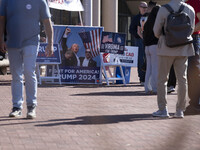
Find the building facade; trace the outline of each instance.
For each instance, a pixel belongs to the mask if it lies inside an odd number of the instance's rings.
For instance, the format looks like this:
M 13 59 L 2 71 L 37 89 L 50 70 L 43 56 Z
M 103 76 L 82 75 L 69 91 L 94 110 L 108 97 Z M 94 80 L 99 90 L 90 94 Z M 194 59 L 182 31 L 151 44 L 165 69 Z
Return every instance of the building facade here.
M 126 45 L 131 45 L 131 36 L 128 31 L 131 20 L 131 16 L 132 17 L 138 13 L 138 6 L 141 0 L 81 0 L 82 3 L 84 8 L 84 11 L 80 13 L 81 12 L 74 12 L 52 9 L 51 7 L 52 20 L 54 24 L 71 25 L 81 25 L 81 21 L 79 20 L 83 20 L 83 25 L 88 26 L 100 26 L 104 27 L 104 31 L 115 32 L 119 32 L 126 33 L 127 37 L 126 38 L 127 42 Z M 168 2 L 170 0 L 157 0 L 158 4 L 163 4 Z M 146 1 L 148 3 L 149 1 L 150 0 Z

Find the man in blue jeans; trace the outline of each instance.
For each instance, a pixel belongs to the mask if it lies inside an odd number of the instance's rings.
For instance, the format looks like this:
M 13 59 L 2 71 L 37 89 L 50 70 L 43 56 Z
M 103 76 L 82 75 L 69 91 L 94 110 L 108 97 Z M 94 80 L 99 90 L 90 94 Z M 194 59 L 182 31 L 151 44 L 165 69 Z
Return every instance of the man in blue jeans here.
M 25 81 L 26 98 L 27 110 L 27 118 L 32 119 L 36 117 L 37 95 L 37 81 L 35 72 L 39 41 L 40 25 L 40 21 L 42 21 L 45 28 L 45 30 L 48 40 L 48 44 L 46 48 L 45 52 L 47 56 L 51 56 L 53 53 L 53 34 L 52 27 L 50 19 L 50 14 L 48 6 L 45 0 L 36 0 L 32 1 L 28 0 L 19 0 L 21 1 L 13 0 L 1 0 L 0 7 L 0 51 L 4 52 L 8 51 L 8 55 L 10 63 L 10 69 L 12 76 L 12 81 L 11 85 L 13 106 L 12 111 L 9 115 L 11 117 L 19 117 L 22 115 L 23 101 L 23 87 L 24 89 L 23 77 L 24 75 Z M 7 44 L 4 43 L 4 33 L 6 27 L 7 39 Z
M 138 69 L 138 73 L 139 79 L 141 84 L 144 85 L 145 79 L 145 73 L 142 69 L 142 68 L 144 64 L 145 54 L 145 50 L 143 42 L 143 39 L 137 34 L 138 30 L 138 25 L 139 27 L 141 17 L 146 14 L 148 6 L 146 2 L 140 2 L 139 7 L 139 13 L 135 16 L 133 18 L 130 25 L 129 32 L 133 35 L 135 40 L 135 44 L 134 45 L 138 47 L 138 66 L 137 64 Z

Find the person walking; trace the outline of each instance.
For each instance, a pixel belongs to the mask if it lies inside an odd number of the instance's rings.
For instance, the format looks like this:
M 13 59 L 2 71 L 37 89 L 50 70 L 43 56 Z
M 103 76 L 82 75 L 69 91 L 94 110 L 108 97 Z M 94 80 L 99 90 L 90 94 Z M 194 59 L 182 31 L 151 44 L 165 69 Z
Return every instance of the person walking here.
M 134 16 L 132 20 L 129 28 L 129 32 L 133 35 L 135 42 L 135 44 L 134 45 L 138 47 L 138 64 L 137 68 L 138 70 L 138 74 L 141 85 L 144 85 L 145 79 L 145 73 L 142 69 L 143 66 L 145 62 L 144 63 L 145 56 L 145 52 L 144 48 L 143 39 L 139 36 L 137 32 L 138 32 L 138 27 L 140 23 L 141 19 L 141 17 L 147 13 L 147 9 L 148 7 L 147 3 L 142 1 L 141 3 L 140 1 L 139 8 L 139 13 L 135 16 Z
M 48 45 L 46 46 L 45 53 L 47 57 L 51 56 L 53 53 L 53 31 L 50 19 L 51 16 L 49 10 L 46 0 L 36 0 L 32 1 L 28 0 L 22 0 L 18 1 L 12 0 L 1 0 L 0 7 L 0 51 L 5 52 L 7 50 L 10 64 L 10 69 L 12 77 L 11 89 L 12 93 L 12 100 L 13 106 L 12 111 L 9 115 L 9 117 L 19 117 L 22 115 L 23 101 L 24 103 L 23 94 L 23 89 L 24 85 L 23 80 L 23 75 L 25 79 L 26 100 L 27 108 L 27 118 L 32 119 L 36 117 L 37 95 L 37 80 L 35 72 L 36 64 L 36 59 L 38 50 L 40 27 L 40 21 L 42 20 L 48 40 Z M 6 25 L 7 41 L 6 46 L 3 40 L 3 36 L 5 29 Z
M 193 39 L 193 43 L 195 51 L 195 55 L 188 58 L 188 94 L 190 101 L 189 100 L 189 105 L 186 109 L 185 114 L 187 115 L 191 115 L 200 114 L 200 0 L 186 0 L 186 4 L 187 3 L 193 7 L 195 11 L 195 27 L 193 35 L 192 34 Z
M 172 47 L 167 46 L 166 43 L 166 35 L 164 35 L 162 30 L 164 26 L 164 31 L 166 34 L 167 19 L 169 12 L 163 5 L 159 10 L 156 19 L 155 24 L 153 29 L 156 37 L 159 38 L 157 50 L 158 58 L 158 80 L 157 95 L 158 111 L 152 113 L 154 114 L 151 114 L 155 117 L 169 117 L 169 114 L 167 106 L 167 89 L 166 84 L 167 86 L 168 75 L 171 67 L 173 64 L 176 75 L 178 83 L 178 90 L 177 92 L 178 98 L 176 106 L 176 111 L 174 115 L 174 117 L 182 118 L 184 117 L 184 113 L 186 103 L 187 83 L 187 62 L 188 56 L 190 56 L 194 55 L 194 49 L 192 43 L 180 46 Z M 176 12 L 177 12 L 182 4 L 184 7 L 183 11 L 189 15 L 191 26 L 191 30 L 193 30 L 195 25 L 194 23 L 195 17 L 195 13 L 193 8 L 181 0 L 171 0 L 168 4 L 170 5 L 172 9 Z M 191 39 L 192 38 L 190 34 L 189 39 Z

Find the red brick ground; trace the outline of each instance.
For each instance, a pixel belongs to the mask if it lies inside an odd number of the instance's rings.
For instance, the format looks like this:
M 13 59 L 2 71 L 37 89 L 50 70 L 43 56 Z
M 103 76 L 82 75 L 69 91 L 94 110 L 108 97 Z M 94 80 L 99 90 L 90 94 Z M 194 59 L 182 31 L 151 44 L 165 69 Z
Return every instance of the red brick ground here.
M 187 116 L 183 119 L 158 119 L 151 116 L 152 112 L 157 110 L 156 96 L 145 95 L 143 87 L 139 85 L 137 75 L 135 67 L 131 73 L 131 82 L 125 87 L 121 85 L 112 85 L 108 86 L 104 85 L 62 85 L 40 86 L 38 89 L 38 98 L 37 117 L 34 121 L 25 119 L 26 115 L 26 107 L 24 102 L 23 116 L 20 118 L 9 118 L 8 115 L 11 109 L 11 98 L 10 85 L 11 79 L 10 75 L 0 76 L 0 150 L 9 149 L 24 150 L 28 149 L 49 150 L 109 150 L 192 150 L 200 150 L 200 115 L 192 116 Z M 170 113 L 174 113 L 177 94 L 176 92 L 168 96 L 168 105 Z

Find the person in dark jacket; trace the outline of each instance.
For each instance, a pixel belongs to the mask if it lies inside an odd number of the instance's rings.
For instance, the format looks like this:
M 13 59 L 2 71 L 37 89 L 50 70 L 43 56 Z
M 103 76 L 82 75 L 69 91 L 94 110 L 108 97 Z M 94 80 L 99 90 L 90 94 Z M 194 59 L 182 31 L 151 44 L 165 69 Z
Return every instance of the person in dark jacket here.
M 141 17 L 147 12 L 147 8 L 148 6 L 146 2 L 140 2 L 139 7 L 139 13 L 135 16 L 134 16 L 132 20 L 129 28 L 129 32 L 133 35 L 135 43 L 133 44 L 138 47 L 138 64 L 137 69 L 138 67 L 138 73 L 139 79 L 141 84 L 143 85 L 145 81 L 145 73 L 142 69 L 143 65 L 144 65 L 144 61 L 145 53 L 144 48 L 143 39 L 137 34 L 138 26 L 140 22 Z
M 87 67 L 96 67 L 97 63 L 92 59 L 91 50 L 90 49 L 86 49 L 85 52 L 85 57 L 81 57 L 79 58 L 80 60 L 80 66 Z
M 78 50 L 79 52 L 79 48 L 78 44 L 74 43 L 75 44 L 72 44 L 71 48 L 68 48 L 66 43 L 67 41 L 68 35 L 71 31 L 70 28 L 66 28 L 64 33 L 61 39 L 61 43 L 63 52 L 62 57 L 62 65 L 65 66 L 80 66 L 80 61 L 78 55 L 77 57 Z
M 143 39 L 145 47 L 146 60 L 147 66 L 145 78 L 145 92 L 148 94 L 156 94 L 157 92 L 157 76 L 158 72 L 157 67 L 158 69 L 157 49 L 158 38 L 155 37 L 153 32 L 153 28 L 158 10 L 159 10 L 160 6 L 156 6 L 156 3 L 151 1 L 149 2 L 152 2 L 152 5 L 149 4 L 150 9 L 152 9 L 149 15 L 148 14 L 148 18 L 144 26 Z

